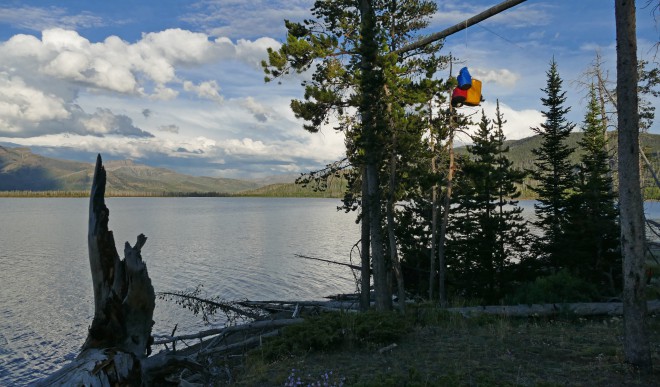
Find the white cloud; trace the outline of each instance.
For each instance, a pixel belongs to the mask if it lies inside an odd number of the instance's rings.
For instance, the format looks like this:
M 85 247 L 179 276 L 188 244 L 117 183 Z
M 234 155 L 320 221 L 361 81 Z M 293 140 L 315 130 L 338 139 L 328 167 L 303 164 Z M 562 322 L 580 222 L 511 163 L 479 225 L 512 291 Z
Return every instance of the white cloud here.
M 504 134 L 508 140 L 514 140 L 536 135 L 531 128 L 539 126 L 545 119 L 540 111 L 532 109 L 515 110 L 506 104 L 500 102 L 500 111 L 503 117 L 506 122 L 503 127 Z M 474 108 L 463 108 L 465 113 L 470 114 L 475 113 L 473 117 L 473 121 L 478 122 L 481 118 L 481 109 L 485 112 L 487 118 L 491 120 L 495 117 L 496 107 L 496 102 L 486 101 L 481 104 L 481 106 Z M 470 129 L 470 133 L 474 133 L 476 125 Z M 464 142 L 471 142 L 466 138 L 460 138 Z
M 0 135 L 10 133 L 18 137 L 40 136 L 49 133 L 73 133 L 97 135 L 122 134 L 132 136 L 151 136 L 131 121 L 143 117 L 142 112 L 131 117 L 121 112 L 125 107 L 108 108 L 104 105 L 92 105 L 85 103 L 87 112 L 80 107 L 79 95 L 88 96 L 106 95 L 118 101 L 126 97 L 148 99 L 158 101 L 173 101 L 182 96 L 188 99 L 192 95 L 199 99 L 221 102 L 223 98 L 218 80 L 208 78 L 226 61 L 247 63 L 253 72 L 265 55 L 266 47 L 278 44 L 273 39 L 264 38 L 253 41 L 241 40 L 235 44 L 229 39 L 210 40 L 207 35 L 179 29 L 172 29 L 144 34 L 137 42 L 129 43 L 113 35 L 100 42 L 92 42 L 75 31 L 53 28 L 42 32 L 41 39 L 30 35 L 18 34 L 0 44 Z M 253 103 L 248 106 L 251 115 L 266 117 L 265 110 Z M 206 71 L 207 77 L 194 69 L 206 67 L 215 71 Z
M 80 83 L 87 87 L 127 94 L 147 94 L 159 99 L 165 99 L 177 97 L 170 85 L 185 83 L 176 72 L 178 67 L 210 64 L 225 60 L 243 60 L 255 66 L 265 57 L 265 48 L 277 44 L 273 39 L 264 38 L 253 41 L 241 40 L 235 45 L 227 39 L 209 40 L 207 35 L 179 29 L 174 29 L 144 34 L 141 40 L 131 44 L 115 36 L 108 37 L 103 42 L 93 43 L 81 36 L 75 31 L 56 28 L 43 31 L 41 40 L 27 35 L 17 35 L 0 45 L 0 56 L 4 59 L 0 67 L 12 65 L 11 70 L 18 72 L 34 72 L 62 80 Z M 199 82 L 194 88 L 199 96 L 217 100 L 219 88 L 213 79 Z M 33 63 L 25 67 L 21 66 L 29 61 Z
M 490 82 L 499 84 L 503 86 L 510 87 L 515 86 L 520 77 L 519 75 L 507 69 L 487 70 L 477 68 L 473 70 L 470 70 L 472 76 L 484 82 Z
M 65 101 L 57 96 L 47 94 L 42 91 L 27 85 L 21 77 L 11 77 L 6 73 L 0 73 L 0 120 L 13 126 L 19 126 L 21 121 L 27 121 L 33 123 L 37 123 L 43 120 L 64 119 L 69 117 L 69 113 L 65 108 Z
M 213 81 L 205 81 L 200 83 L 196 85 L 192 82 L 188 81 L 184 81 L 183 86 L 184 90 L 195 93 L 199 98 L 206 99 L 218 102 L 222 102 L 223 99 L 219 92 L 219 87 L 216 81 L 212 80 Z
M 267 59 L 267 49 L 272 48 L 277 51 L 282 44 L 271 38 L 263 37 L 253 41 L 242 39 L 238 39 L 236 46 L 236 55 L 239 59 L 252 65 L 261 70 L 261 61 Z
M 242 102 L 242 106 L 250 112 L 258 122 L 266 122 L 273 113 L 263 105 L 258 102 L 252 97 L 248 97 Z

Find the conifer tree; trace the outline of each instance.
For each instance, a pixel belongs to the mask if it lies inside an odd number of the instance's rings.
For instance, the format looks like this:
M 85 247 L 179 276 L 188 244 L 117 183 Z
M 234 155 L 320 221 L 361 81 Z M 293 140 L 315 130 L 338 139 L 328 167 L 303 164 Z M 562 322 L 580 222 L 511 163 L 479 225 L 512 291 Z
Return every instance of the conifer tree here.
M 570 107 L 565 107 L 566 92 L 562 90 L 562 81 L 558 73 L 556 62 L 553 57 L 547 76 L 547 87 L 541 90 L 546 93 L 546 97 L 541 99 L 545 109 L 542 113 L 545 118 L 545 123 L 531 129 L 542 137 L 541 146 L 532 152 L 536 156 L 535 167 L 532 171 L 532 177 L 538 182 L 538 186 L 532 189 L 538 196 L 538 202 L 535 206 L 535 212 L 538 220 L 534 223 L 544 234 L 535 241 L 534 251 L 540 263 L 544 269 L 557 270 L 565 266 L 567 257 L 561 255 L 561 246 L 567 223 L 567 210 L 570 193 L 575 184 L 575 177 L 572 171 L 573 167 L 569 161 L 569 155 L 574 151 L 565 143 L 575 125 L 567 121 L 566 114 L 570 111 Z
M 390 267 L 385 256 L 387 241 L 395 242 L 395 238 L 383 236 L 384 210 L 395 208 L 385 202 L 396 203 L 402 173 L 396 172 L 400 166 L 394 161 L 407 159 L 401 150 L 416 148 L 403 143 L 404 136 L 396 136 L 393 131 L 408 127 L 405 118 L 412 105 L 422 103 L 414 89 L 408 86 L 410 80 L 431 79 L 442 61 L 434 55 L 440 44 L 424 46 L 400 56 L 392 51 L 416 38 L 419 30 L 427 25 L 436 8 L 434 3 L 426 0 L 404 1 L 337 0 L 315 2 L 312 10 L 313 18 L 299 23 L 286 21 L 287 41 L 277 50 L 269 49 L 268 61 L 262 63 L 268 81 L 293 73 L 313 72 L 311 79 L 302 82 L 306 92 L 302 100 L 292 100 L 291 107 L 296 116 L 305 120 L 304 129 L 314 133 L 336 119 L 336 128 L 346 135 L 347 159 L 354 169 L 350 187 L 355 188 L 361 182 L 361 192 L 353 192 L 347 196 L 347 208 L 361 208 L 362 240 L 369 239 L 370 245 L 363 244 L 362 255 L 363 308 L 368 307 L 369 252 L 371 256 L 377 309 L 389 309 L 391 305 L 388 280 Z M 393 211 L 385 212 L 391 227 L 394 217 Z M 390 168 L 386 176 L 383 167 L 389 163 Z M 390 247 L 390 253 L 396 258 L 396 250 Z
M 499 108 L 498 101 L 495 120 L 492 125 L 483 112 L 477 131 L 472 137 L 473 145 L 468 147 L 469 158 L 463 161 L 463 166 L 457 177 L 457 185 L 456 207 L 452 215 L 450 250 L 454 279 L 464 296 L 476 298 L 487 303 L 495 303 L 501 300 L 507 290 L 507 284 L 511 279 L 511 270 L 513 258 L 519 258 L 528 231 L 516 198 L 520 195 L 515 183 L 521 183 L 525 173 L 512 168 L 512 164 L 506 156 L 508 149 L 504 143 L 503 126 L 505 122 Z
M 498 154 L 495 159 L 495 170 L 497 194 L 496 206 L 498 225 L 497 241 L 494 252 L 494 260 L 497 271 L 496 277 L 502 297 L 510 290 L 508 286 L 513 279 L 512 264 L 515 259 L 521 260 L 525 258 L 526 247 L 529 243 L 529 232 L 528 223 L 522 215 L 523 208 L 518 206 L 519 202 L 517 198 L 522 194 L 518 188 L 522 183 L 526 175 L 525 171 L 513 168 L 513 163 L 506 155 L 509 151 L 509 147 L 505 143 L 506 139 L 502 128 L 506 122 L 503 118 L 498 99 L 496 109 L 496 114 L 493 122 L 494 134 L 494 140 L 498 147 Z
M 584 134 L 579 143 L 583 151 L 579 168 L 579 179 L 572 197 L 568 219 L 568 225 L 565 246 L 570 246 L 570 251 L 564 251 L 572 256 L 570 266 L 580 277 L 598 286 L 602 292 L 612 296 L 621 286 L 621 263 L 619 244 L 618 212 L 609 165 L 609 156 L 607 150 L 607 135 L 605 123 L 601 116 L 601 108 L 597 98 L 595 87 L 591 85 L 589 92 L 589 101 L 583 127 Z

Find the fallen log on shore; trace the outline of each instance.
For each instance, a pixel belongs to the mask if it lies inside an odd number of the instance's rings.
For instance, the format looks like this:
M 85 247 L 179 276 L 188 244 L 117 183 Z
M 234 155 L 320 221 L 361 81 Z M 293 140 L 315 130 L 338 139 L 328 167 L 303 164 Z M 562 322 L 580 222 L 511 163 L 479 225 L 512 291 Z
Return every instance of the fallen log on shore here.
M 292 319 L 270 320 L 257 321 L 239 325 L 207 330 L 193 334 L 165 337 L 159 337 L 159 340 L 154 341 L 153 345 L 166 344 L 183 340 L 198 339 L 218 335 L 250 330 L 256 330 L 272 328 L 277 328 L 297 324 L 303 322 L 305 319 L 297 318 Z
M 623 304 L 620 302 L 611 302 L 607 303 L 569 303 L 521 305 L 505 306 L 483 306 L 452 308 L 447 308 L 446 311 L 450 313 L 458 313 L 466 317 L 473 317 L 485 314 L 512 317 L 519 317 L 552 316 L 562 314 L 571 314 L 584 317 L 599 316 L 619 316 L 623 314 Z M 647 312 L 652 313 L 660 312 L 660 300 L 647 301 Z

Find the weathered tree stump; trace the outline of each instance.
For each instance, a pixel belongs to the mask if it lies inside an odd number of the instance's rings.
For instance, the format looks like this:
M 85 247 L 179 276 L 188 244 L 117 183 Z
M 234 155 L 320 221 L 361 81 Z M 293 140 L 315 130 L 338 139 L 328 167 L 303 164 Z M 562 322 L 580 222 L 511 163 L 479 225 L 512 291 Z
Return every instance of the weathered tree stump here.
M 88 240 L 88 247 L 94 293 L 95 314 L 87 338 L 79 354 L 75 360 L 52 375 L 38 382 L 37 385 L 95 386 L 126 385 L 142 385 L 143 373 L 141 363 L 150 353 L 150 346 L 153 341 L 151 333 L 153 324 L 152 318 L 155 305 L 155 293 L 144 262 L 141 256 L 141 250 L 147 238 L 141 233 L 133 247 L 127 241 L 124 250 L 124 260 L 120 259 L 116 249 L 113 234 L 108 228 L 109 212 L 104 200 L 106 181 L 106 174 L 100 154 L 97 159 L 90 197 Z

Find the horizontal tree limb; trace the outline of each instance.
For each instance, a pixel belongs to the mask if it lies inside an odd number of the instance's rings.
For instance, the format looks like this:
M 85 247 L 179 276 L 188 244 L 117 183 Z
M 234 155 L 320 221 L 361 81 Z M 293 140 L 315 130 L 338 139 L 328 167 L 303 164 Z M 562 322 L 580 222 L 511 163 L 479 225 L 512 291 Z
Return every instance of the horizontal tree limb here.
M 284 327 L 300 323 L 305 320 L 301 318 L 297 318 L 293 319 L 269 320 L 258 321 L 250 323 L 227 327 L 207 330 L 192 334 L 176 336 L 174 337 L 163 337 L 159 340 L 155 340 L 153 344 L 165 344 L 177 341 L 183 340 L 198 339 L 215 335 L 231 333 L 242 331 Z
M 206 355 L 215 354 L 232 350 L 239 348 L 248 347 L 258 344 L 261 344 L 262 339 L 276 336 L 280 334 L 280 330 L 274 330 L 274 331 L 255 336 L 241 342 L 236 343 L 227 345 L 220 347 L 212 348 L 200 351 L 199 355 Z
M 361 267 L 359 266 L 346 263 L 329 260 L 325 259 L 307 256 L 299 254 L 293 254 L 297 257 L 307 259 L 320 261 L 348 267 L 354 270 L 361 270 Z

